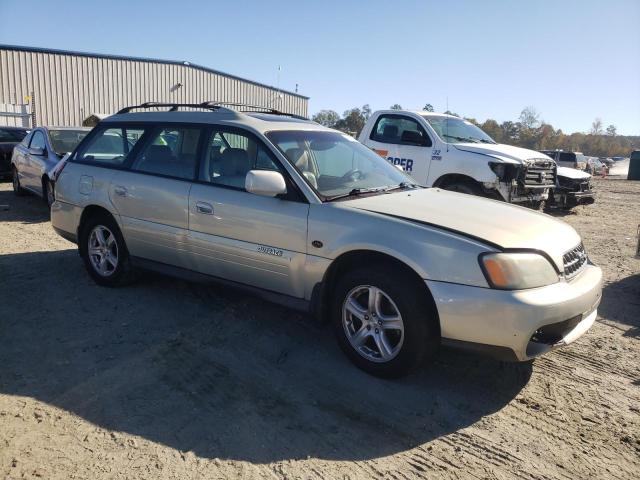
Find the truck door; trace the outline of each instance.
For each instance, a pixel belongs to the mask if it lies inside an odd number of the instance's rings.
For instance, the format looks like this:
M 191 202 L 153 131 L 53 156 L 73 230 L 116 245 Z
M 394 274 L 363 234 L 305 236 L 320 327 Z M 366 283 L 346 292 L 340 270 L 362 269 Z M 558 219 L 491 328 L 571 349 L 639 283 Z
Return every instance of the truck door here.
M 399 166 L 413 177 L 420 185 L 426 185 L 430 166 L 432 140 L 418 121 L 404 114 L 380 114 L 366 140 L 367 145 L 391 163 Z

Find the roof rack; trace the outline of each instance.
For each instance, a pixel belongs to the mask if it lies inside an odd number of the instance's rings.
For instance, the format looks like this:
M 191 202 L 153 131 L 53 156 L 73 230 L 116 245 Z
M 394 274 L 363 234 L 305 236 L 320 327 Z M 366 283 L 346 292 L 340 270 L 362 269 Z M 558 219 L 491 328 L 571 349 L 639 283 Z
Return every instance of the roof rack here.
M 241 107 L 247 108 L 239 111 L 245 113 L 265 113 L 284 116 L 288 116 L 294 118 L 302 120 L 309 120 L 308 118 L 297 114 L 283 112 L 279 110 L 268 107 L 258 105 L 241 103 L 218 101 L 213 102 L 204 102 L 209 105 L 218 107 L 222 106 Z
M 212 102 L 203 102 L 199 104 L 185 103 L 174 103 L 152 102 L 146 102 L 142 104 L 125 107 L 116 112 L 116 114 L 121 114 L 128 113 L 135 109 L 143 109 L 163 107 L 171 107 L 168 111 L 177 111 L 179 107 L 197 108 L 208 109 L 214 111 L 219 109 L 220 107 L 216 105 L 212 105 Z
M 308 118 L 300 115 L 284 112 L 268 107 L 257 105 L 241 103 L 220 101 L 207 101 L 199 103 L 174 103 L 152 102 L 146 102 L 142 104 L 125 107 L 116 112 L 116 114 L 123 114 L 128 113 L 135 109 L 144 109 L 164 107 L 170 107 L 168 111 L 177 111 L 180 107 L 205 109 L 213 111 L 217 111 L 221 109 L 228 110 L 224 106 L 235 107 L 244 107 L 238 112 L 245 113 L 251 112 L 256 113 L 265 113 L 290 117 L 302 120 L 308 120 Z

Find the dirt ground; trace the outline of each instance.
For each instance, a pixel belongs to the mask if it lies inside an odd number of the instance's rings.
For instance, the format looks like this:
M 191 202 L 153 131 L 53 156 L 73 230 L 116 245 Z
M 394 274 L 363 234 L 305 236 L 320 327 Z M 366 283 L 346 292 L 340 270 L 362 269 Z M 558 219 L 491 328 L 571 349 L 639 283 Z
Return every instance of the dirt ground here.
M 0 188 L 0 223 L 0 478 L 38 478 L 137 479 L 294 478 L 307 479 L 404 478 L 571 479 L 640 478 L 640 260 L 633 258 L 640 213 L 640 183 L 613 178 L 595 181 L 598 203 L 562 217 L 582 234 L 589 254 L 605 270 L 606 284 L 597 324 L 576 343 L 530 363 L 511 364 L 444 349 L 434 363 L 399 381 L 382 381 L 355 370 L 339 350 L 328 328 L 294 312 L 230 290 L 148 275 L 131 287 L 110 290 L 96 286 L 86 273 L 73 245 L 53 233 L 44 204 L 34 197 L 15 198 L 6 182 Z

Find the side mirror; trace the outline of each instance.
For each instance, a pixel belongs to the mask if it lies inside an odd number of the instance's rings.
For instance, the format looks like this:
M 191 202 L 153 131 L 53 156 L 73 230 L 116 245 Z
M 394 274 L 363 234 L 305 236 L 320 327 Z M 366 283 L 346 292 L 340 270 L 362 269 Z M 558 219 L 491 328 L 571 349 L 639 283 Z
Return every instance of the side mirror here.
M 45 154 L 45 150 L 44 148 L 36 147 L 32 147 L 30 148 L 29 149 L 29 154 L 36 156 L 42 156 Z
M 258 195 L 269 197 L 275 197 L 279 195 L 287 193 L 286 185 L 284 177 L 280 172 L 268 170 L 252 170 L 247 173 L 245 180 L 245 191 Z

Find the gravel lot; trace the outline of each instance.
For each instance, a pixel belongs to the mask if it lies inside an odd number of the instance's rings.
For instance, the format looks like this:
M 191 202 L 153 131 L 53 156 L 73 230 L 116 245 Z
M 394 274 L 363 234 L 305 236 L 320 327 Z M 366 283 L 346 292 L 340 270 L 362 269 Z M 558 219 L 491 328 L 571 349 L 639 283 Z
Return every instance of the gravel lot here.
M 230 290 L 148 275 L 131 287 L 110 290 L 93 285 L 73 246 L 52 231 L 44 203 L 33 197 L 14 198 L 8 183 L 0 185 L 0 221 L 0 478 L 314 478 L 329 479 L 382 478 L 595 479 L 640 477 L 640 260 L 633 258 L 640 215 L 640 183 L 613 178 L 596 181 L 598 203 L 562 217 L 580 232 L 593 260 L 605 269 L 606 285 L 598 322 L 579 342 L 528 364 L 509 364 L 445 349 L 434 363 L 401 381 L 385 381 L 367 376 L 351 366 L 336 345 L 328 328 L 298 314 Z

